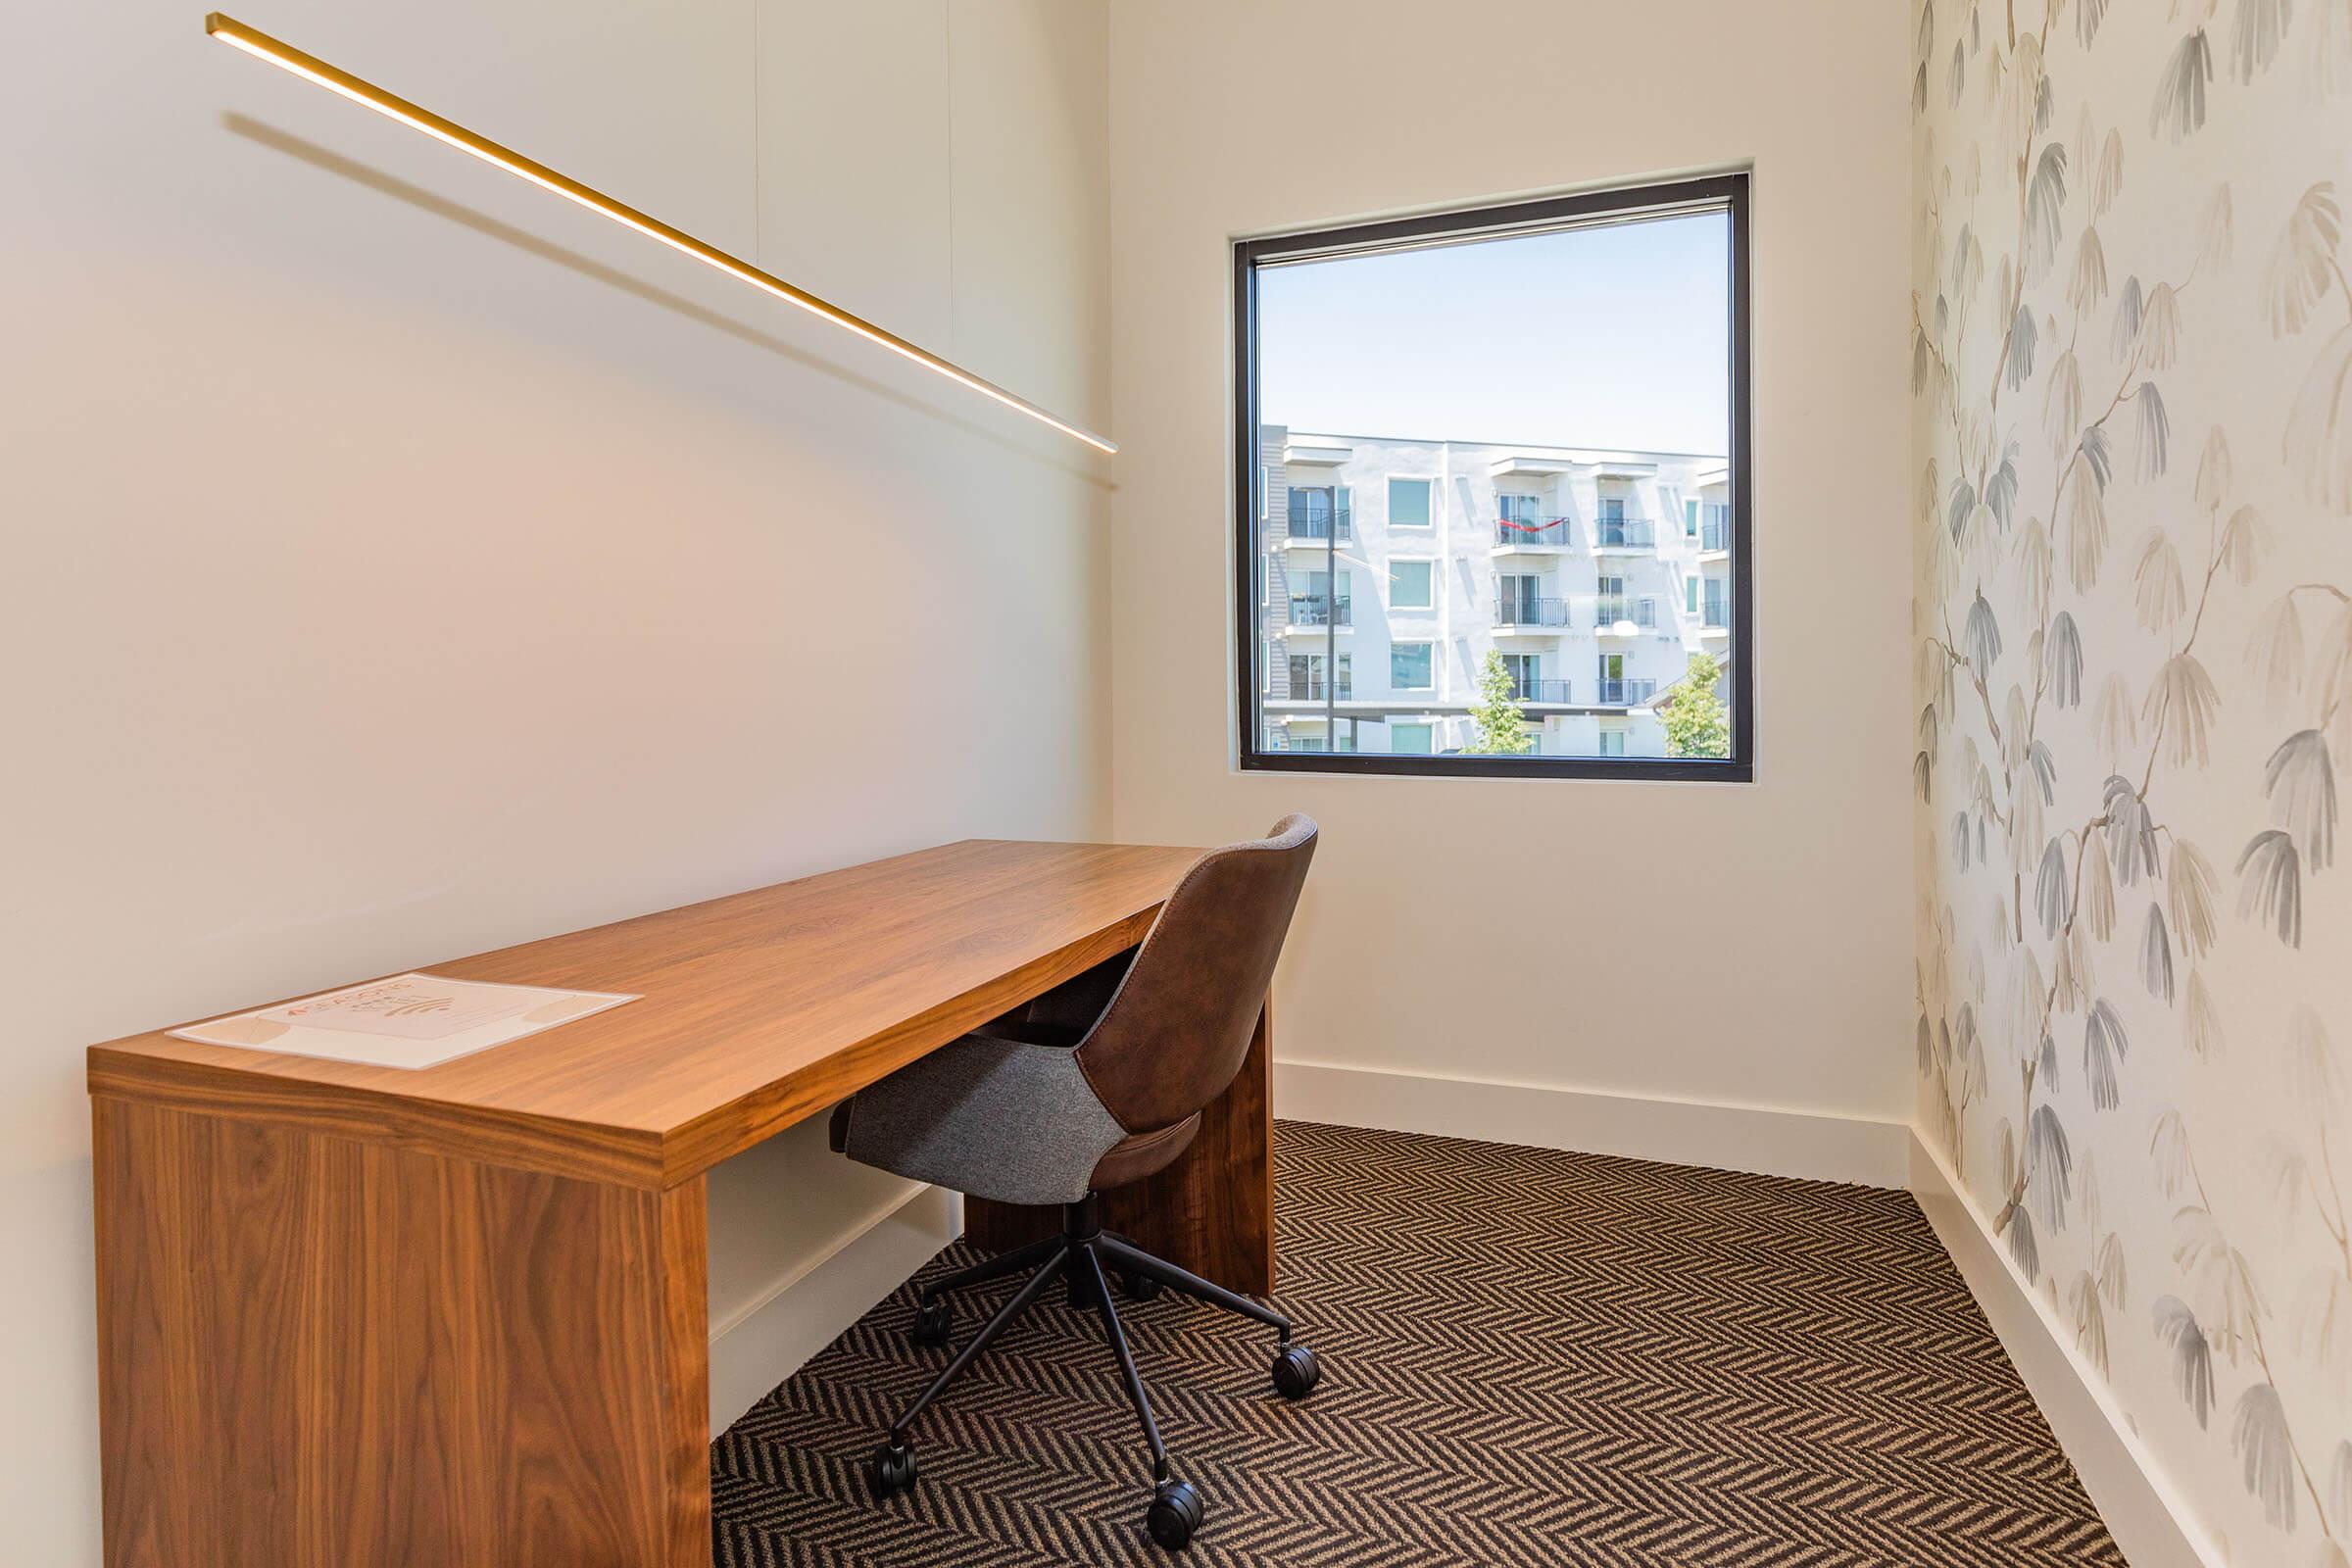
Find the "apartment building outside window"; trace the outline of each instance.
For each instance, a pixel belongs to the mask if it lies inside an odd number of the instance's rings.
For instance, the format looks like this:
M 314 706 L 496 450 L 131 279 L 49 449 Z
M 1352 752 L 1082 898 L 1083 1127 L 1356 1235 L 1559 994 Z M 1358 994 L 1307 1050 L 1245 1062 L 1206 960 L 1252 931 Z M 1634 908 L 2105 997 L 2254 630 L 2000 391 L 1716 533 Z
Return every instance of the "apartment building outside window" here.
M 1746 176 L 1727 176 L 1243 242 L 1236 247 L 1237 635 L 1241 766 L 1551 777 L 1633 776 L 1740 781 L 1751 777 L 1754 749 L 1746 393 Z

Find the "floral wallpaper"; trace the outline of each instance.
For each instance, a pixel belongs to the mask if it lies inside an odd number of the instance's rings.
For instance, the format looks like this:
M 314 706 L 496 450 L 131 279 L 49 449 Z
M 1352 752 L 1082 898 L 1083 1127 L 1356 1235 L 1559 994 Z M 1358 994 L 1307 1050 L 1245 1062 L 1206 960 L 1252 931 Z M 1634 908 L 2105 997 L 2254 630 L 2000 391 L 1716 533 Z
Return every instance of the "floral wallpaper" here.
M 2344 208 L 2352 198 L 2352 0 L 1930 0 L 1916 14 L 1913 381 L 1916 473 L 1921 1123 L 2229 1563 L 2340 1567 L 2352 1561 L 2352 876 L 2337 860 L 2338 767 L 2352 758 L 2352 299 Z

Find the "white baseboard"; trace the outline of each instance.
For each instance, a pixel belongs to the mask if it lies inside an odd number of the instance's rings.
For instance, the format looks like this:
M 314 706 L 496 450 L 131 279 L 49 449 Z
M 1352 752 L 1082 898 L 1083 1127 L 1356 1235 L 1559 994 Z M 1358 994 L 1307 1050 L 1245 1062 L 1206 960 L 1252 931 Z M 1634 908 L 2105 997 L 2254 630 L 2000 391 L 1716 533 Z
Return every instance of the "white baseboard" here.
M 2221 1568 L 2224 1556 L 2192 1519 L 2182 1500 L 2109 1394 L 2105 1380 L 2077 1350 L 2072 1336 L 2014 1265 L 1976 1203 L 1936 1152 L 1914 1133 L 1910 1140 L 1910 1188 L 2000 1340 L 2132 1568 Z
M 962 1232 L 962 1200 L 942 1187 L 918 1187 L 862 1220 L 846 1226 L 838 1247 L 807 1259 L 753 1301 L 710 1327 L 710 1429 L 714 1437 L 956 1239 Z
M 1755 1106 L 1638 1097 L 1606 1092 L 1408 1073 L 1394 1070 L 1278 1059 L 1274 1066 L 1275 1113 L 1295 1119 L 1675 1162 L 1787 1177 L 1902 1188 L 1908 1179 L 1909 1128 L 1902 1123 Z

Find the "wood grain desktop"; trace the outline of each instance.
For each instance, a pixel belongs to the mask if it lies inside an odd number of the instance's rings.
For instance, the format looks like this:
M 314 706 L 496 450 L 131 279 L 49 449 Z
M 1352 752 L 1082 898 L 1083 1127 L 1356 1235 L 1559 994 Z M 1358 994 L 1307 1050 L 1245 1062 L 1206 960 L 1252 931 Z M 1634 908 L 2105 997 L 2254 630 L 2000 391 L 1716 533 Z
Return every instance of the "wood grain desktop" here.
M 91 1049 L 106 1539 L 110 1568 L 393 1568 L 398 1565 L 702 1568 L 710 1562 L 705 1172 L 715 1165 L 1141 940 L 1198 850 L 1161 847 L 968 841 L 422 968 L 463 979 L 640 994 L 640 1002 L 415 1072 L 139 1034 Z M 1173 1260 L 1253 1294 L 1271 1289 L 1269 1041 L 1263 1018 L 1248 1065 L 1180 1164 L 1107 1201 L 1104 1221 Z M 1030 1223 L 1023 1212 L 974 1203 L 973 1234 L 985 1244 Z

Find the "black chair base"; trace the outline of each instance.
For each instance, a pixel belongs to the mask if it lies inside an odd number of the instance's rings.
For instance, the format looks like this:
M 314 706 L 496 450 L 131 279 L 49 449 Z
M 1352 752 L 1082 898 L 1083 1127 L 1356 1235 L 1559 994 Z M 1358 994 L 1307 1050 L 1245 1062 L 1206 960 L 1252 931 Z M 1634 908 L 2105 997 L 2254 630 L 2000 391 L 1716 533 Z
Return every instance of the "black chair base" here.
M 1190 1484 L 1170 1479 L 1168 1459 L 1105 1277 L 1117 1273 L 1131 1298 L 1150 1299 L 1166 1288 L 1275 1328 L 1280 1340 L 1270 1373 L 1277 1393 L 1293 1401 L 1307 1396 L 1320 1381 L 1320 1367 L 1310 1348 L 1293 1343 L 1293 1323 L 1281 1313 L 1159 1259 L 1100 1226 L 1098 1200 L 1093 1194 L 1065 1207 L 1063 1235 L 1027 1245 L 934 1282 L 923 1290 L 911 1332 L 918 1345 L 945 1346 L 952 1337 L 952 1306 L 945 1298 L 956 1291 L 1033 1269 L 1029 1278 L 896 1421 L 869 1464 L 868 1477 L 876 1495 L 887 1496 L 915 1485 L 919 1471 L 909 1438 L 913 1422 L 1057 1277 L 1067 1281 L 1072 1304 L 1098 1310 L 1152 1460 L 1153 1497 L 1146 1516 L 1146 1533 L 1160 1545 L 1174 1550 L 1187 1544 L 1203 1518 L 1203 1499 Z

